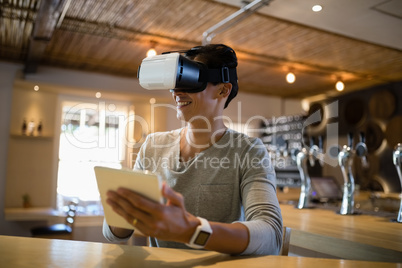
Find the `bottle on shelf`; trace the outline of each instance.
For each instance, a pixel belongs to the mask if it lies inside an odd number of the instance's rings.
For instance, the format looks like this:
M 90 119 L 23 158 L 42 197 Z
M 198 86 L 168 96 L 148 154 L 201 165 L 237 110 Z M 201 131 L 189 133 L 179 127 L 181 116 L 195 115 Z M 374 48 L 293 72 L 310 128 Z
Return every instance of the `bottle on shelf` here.
M 34 135 L 35 127 L 35 123 L 33 119 L 31 119 L 31 120 L 28 124 L 28 135 L 32 136 Z
M 42 120 L 40 120 L 37 128 L 37 135 L 40 136 L 42 135 L 43 125 L 42 124 Z
M 27 122 L 25 118 L 23 120 L 22 127 L 21 132 L 22 130 L 22 135 L 26 135 L 27 133 Z

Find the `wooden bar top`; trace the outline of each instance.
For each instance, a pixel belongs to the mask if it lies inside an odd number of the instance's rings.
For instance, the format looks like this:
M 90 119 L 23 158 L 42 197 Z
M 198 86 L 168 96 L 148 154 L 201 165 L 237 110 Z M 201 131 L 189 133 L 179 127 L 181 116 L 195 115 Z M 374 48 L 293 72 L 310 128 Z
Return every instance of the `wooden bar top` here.
M 291 246 L 305 249 L 325 255 L 346 259 L 380 261 L 398 262 L 402 262 L 402 223 L 392 222 L 389 218 L 367 215 L 339 215 L 334 211 L 320 208 L 306 209 L 298 209 L 293 205 L 281 204 L 282 215 L 285 226 L 292 228 L 291 238 L 290 242 Z
M 0 259 L 1 267 L 84 267 L 88 268 L 95 267 L 139 267 L 143 268 L 152 267 L 223 267 L 231 268 L 243 267 L 280 267 L 284 268 L 291 267 L 324 267 L 329 268 L 338 267 L 346 268 L 351 267 L 356 268 L 401 267 L 401 264 L 362 261 L 327 259 L 299 257 L 275 256 L 235 257 L 214 252 L 199 250 L 188 250 L 161 248 L 154 248 L 111 244 L 88 242 L 60 240 L 5 236 L 0 236 Z

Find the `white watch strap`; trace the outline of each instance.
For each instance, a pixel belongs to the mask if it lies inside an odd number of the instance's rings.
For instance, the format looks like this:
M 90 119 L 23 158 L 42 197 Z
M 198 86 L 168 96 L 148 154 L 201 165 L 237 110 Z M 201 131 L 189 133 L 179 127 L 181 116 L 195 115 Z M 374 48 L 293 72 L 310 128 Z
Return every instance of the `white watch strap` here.
M 209 238 L 212 233 L 212 229 L 209 223 L 206 219 L 200 217 L 196 217 L 200 220 L 201 224 L 202 225 L 197 226 L 197 227 L 189 243 L 185 244 L 188 246 L 192 248 L 199 249 L 203 249 L 206 244 Z

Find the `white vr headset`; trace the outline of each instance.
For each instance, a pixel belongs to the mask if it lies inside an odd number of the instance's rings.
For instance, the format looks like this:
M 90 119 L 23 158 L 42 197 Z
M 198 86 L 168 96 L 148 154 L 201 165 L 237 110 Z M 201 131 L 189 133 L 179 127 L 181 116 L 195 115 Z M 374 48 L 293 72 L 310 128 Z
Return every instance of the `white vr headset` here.
M 191 60 L 177 53 L 170 53 L 144 58 L 139 68 L 138 73 L 139 82 L 142 87 L 149 90 L 160 89 L 179 90 L 193 93 L 203 91 L 206 87 L 208 82 L 223 83 L 227 83 L 237 81 L 236 68 L 223 67 L 219 69 L 208 69 L 206 65 L 200 62 Z

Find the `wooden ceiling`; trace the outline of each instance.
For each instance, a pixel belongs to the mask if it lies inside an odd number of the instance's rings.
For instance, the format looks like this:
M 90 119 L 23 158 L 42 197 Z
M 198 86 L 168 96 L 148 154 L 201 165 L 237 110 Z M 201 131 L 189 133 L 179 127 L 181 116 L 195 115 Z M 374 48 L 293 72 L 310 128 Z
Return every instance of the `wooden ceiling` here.
M 138 68 L 148 49 L 154 45 L 158 53 L 165 51 L 190 48 L 202 44 L 203 32 L 239 10 L 235 7 L 209 0 L 26 0 L 0 0 L 0 60 L 24 63 L 26 73 L 36 72 L 39 66 L 50 66 L 103 73 L 135 78 Z M 239 60 L 238 72 L 240 91 L 289 98 L 300 98 L 322 94 L 332 94 L 336 80 L 340 78 L 345 82 L 345 92 L 362 89 L 372 86 L 402 80 L 402 51 L 361 41 L 261 14 L 255 12 L 219 33 L 212 39 L 211 43 L 225 43 L 236 50 Z M 285 80 L 286 74 L 290 69 L 296 74 L 296 83 L 288 84 Z

